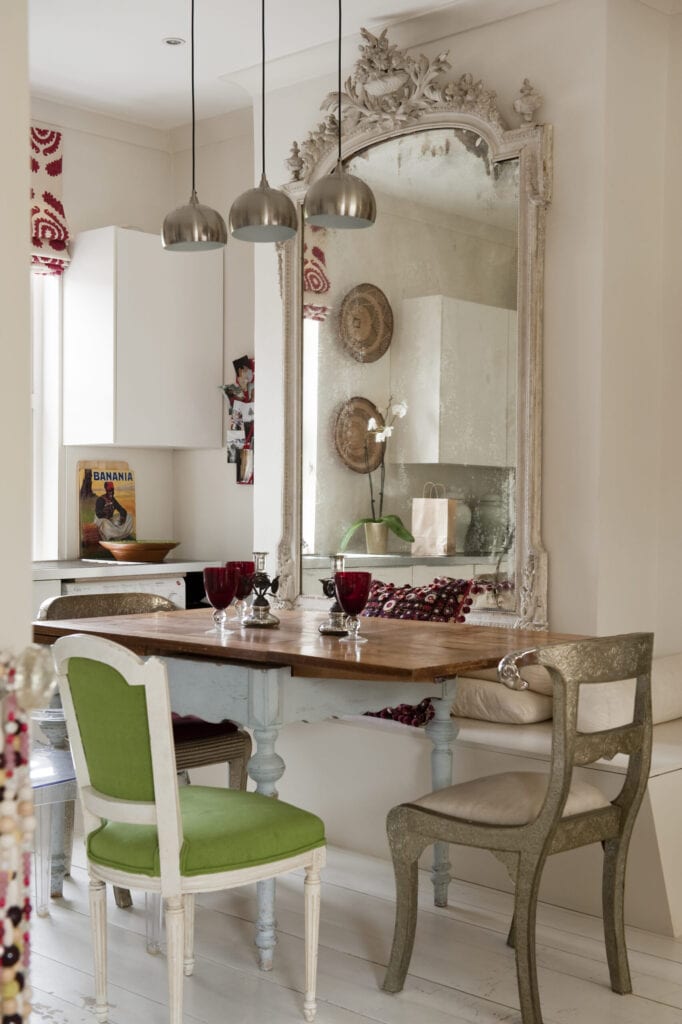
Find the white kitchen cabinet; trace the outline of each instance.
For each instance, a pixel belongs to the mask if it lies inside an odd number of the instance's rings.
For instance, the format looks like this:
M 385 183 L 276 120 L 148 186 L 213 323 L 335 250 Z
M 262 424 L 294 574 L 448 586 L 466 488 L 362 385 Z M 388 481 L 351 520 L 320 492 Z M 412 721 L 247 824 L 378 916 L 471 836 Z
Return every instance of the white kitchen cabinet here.
M 406 463 L 439 463 L 488 466 L 515 465 L 516 385 L 516 311 L 436 295 L 404 299 L 401 305 L 400 325 L 391 347 L 391 394 L 404 399 L 410 412 L 395 433 L 389 451 L 390 461 Z
M 72 261 L 64 280 L 63 441 L 70 445 L 113 445 L 131 447 L 217 448 L 222 445 L 222 397 L 219 389 L 223 372 L 223 252 L 171 253 L 163 250 L 159 236 L 112 226 L 79 233 L 73 248 Z

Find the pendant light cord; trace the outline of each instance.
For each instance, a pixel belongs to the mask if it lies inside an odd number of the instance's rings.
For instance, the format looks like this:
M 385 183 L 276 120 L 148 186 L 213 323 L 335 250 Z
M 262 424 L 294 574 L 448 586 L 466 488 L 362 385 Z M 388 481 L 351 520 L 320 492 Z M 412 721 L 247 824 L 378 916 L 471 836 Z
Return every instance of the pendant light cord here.
M 194 0 L 191 0 L 191 93 L 192 115 L 192 195 L 196 195 L 195 158 L 195 71 L 194 64 L 195 52 L 194 29 Z
M 262 167 L 262 175 L 265 179 L 265 75 L 265 0 L 262 0 L 261 11 L 261 49 L 262 53 L 261 92 L 262 99 L 261 104 L 261 121 Z
M 338 0 L 338 114 L 338 161 L 341 162 L 342 136 L 342 105 L 341 82 L 342 39 L 342 0 Z

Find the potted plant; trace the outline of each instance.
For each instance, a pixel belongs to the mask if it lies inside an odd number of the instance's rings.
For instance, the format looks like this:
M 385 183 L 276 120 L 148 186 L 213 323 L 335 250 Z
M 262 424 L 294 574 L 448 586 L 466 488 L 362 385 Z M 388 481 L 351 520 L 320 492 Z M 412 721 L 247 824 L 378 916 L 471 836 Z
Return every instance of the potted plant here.
M 340 543 L 339 551 L 344 551 L 354 533 L 360 526 L 364 526 L 367 552 L 373 554 L 386 554 L 388 531 L 391 531 L 402 540 L 411 542 L 415 539 L 398 515 L 383 513 L 385 476 L 385 462 L 387 443 L 393 432 L 396 420 L 403 418 L 407 412 L 407 404 L 402 401 L 394 403 L 390 399 L 383 418 L 384 426 L 380 429 L 374 417 L 370 418 L 367 425 L 368 436 L 365 442 L 365 457 L 370 494 L 370 505 L 371 515 L 357 520 L 348 527 Z M 378 501 L 375 497 L 373 474 L 369 467 L 369 434 L 374 434 L 374 441 L 381 446 L 381 456 L 378 468 L 379 472 L 379 486 Z

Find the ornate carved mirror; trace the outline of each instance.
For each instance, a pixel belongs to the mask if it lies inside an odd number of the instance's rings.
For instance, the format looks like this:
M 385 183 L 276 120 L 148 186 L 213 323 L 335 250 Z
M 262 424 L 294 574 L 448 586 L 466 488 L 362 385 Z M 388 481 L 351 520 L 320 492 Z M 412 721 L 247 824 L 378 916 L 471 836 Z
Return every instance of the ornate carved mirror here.
M 543 260 L 545 211 L 551 188 L 551 129 L 534 123 L 541 100 L 526 79 L 514 105 L 522 126 L 507 129 L 492 94 L 468 73 L 450 81 L 448 56 L 413 57 L 363 29 L 360 57 L 343 91 L 343 155 L 346 168 L 371 186 L 377 201 L 377 223 L 361 232 L 305 228 L 280 250 L 286 348 L 284 529 L 278 556 L 285 602 L 323 598 L 319 579 L 329 575 L 329 559 L 355 521 L 393 516 L 417 533 L 414 546 L 391 527 L 386 554 L 372 554 L 374 541 L 357 528 L 347 543 L 347 565 L 367 568 L 379 579 L 422 584 L 438 576 L 477 578 L 482 584 L 468 621 L 546 626 L 547 572 L 540 531 Z M 335 166 L 338 97 L 333 93 L 324 100 L 325 120 L 292 150 L 290 194 L 301 205 L 308 186 Z

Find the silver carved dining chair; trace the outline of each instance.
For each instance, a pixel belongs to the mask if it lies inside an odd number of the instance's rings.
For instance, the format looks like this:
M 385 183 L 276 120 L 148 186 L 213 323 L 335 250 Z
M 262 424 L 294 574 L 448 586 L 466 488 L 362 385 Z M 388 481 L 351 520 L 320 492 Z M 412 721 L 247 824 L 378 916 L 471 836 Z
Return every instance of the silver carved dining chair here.
M 397 900 L 394 940 L 383 989 L 393 993 L 402 990 L 413 950 L 417 911 L 418 858 L 426 847 L 437 841 L 488 849 L 503 861 L 515 880 L 514 916 L 507 941 L 514 947 L 523 1024 L 542 1024 L 535 955 L 535 924 L 539 885 L 548 855 L 599 842 L 603 845 L 603 910 L 607 960 L 612 990 L 623 995 L 632 991 L 625 939 L 623 911 L 626 861 L 633 826 L 647 784 L 651 755 L 652 732 L 650 680 L 653 634 L 641 633 L 570 642 L 508 655 L 499 663 L 499 678 L 517 690 L 526 688 L 518 670 L 525 665 L 544 665 L 553 682 L 553 711 L 552 748 L 549 772 L 507 772 L 444 788 L 414 801 L 394 807 L 388 814 L 387 827 L 395 872 Z M 628 724 L 592 733 L 578 733 L 577 718 L 580 687 L 587 684 L 623 681 L 636 679 L 633 720 Z M 596 787 L 573 777 L 573 769 L 618 754 L 629 755 L 622 791 L 610 802 Z
M 246 789 L 248 779 L 247 764 L 251 754 L 252 744 L 249 734 L 229 720 L 218 723 L 209 722 L 190 716 L 173 716 L 173 736 L 177 772 L 185 773 L 191 769 L 210 765 L 227 764 L 229 771 L 229 785 L 231 789 Z M 100 594 L 79 594 L 56 596 L 43 602 L 38 613 L 38 620 L 76 619 L 131 614 L 145 614 L 177 611 L 177 606 L 168 598 L 149 593 L 112 592 Z M 62 868 L 61 872 L 53 872 L 52 895 L 61 896 L 61 879 L 70 869 L 73 822 L 73 803 L 67 803 L 61 808 L 64 819 L 64 827 L 53 830 L 55 835 L 63 835 L 64 850 L 53 850 L 57 864 Z M 132 906 L 132 900 L 129 890 L 115 885 L 114 893 L 117 906 L 124 908 Z M 150 935 L 150 946 L 157 946 L 158 938 Z

